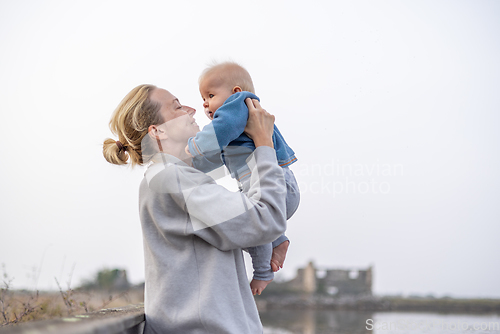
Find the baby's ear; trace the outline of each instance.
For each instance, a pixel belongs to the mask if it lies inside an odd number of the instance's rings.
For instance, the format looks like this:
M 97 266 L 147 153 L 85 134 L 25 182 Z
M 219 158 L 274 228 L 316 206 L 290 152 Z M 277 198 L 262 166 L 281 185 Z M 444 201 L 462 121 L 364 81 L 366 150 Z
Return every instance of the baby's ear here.
M 232 91 L 233 95 L 235 93 L 240 92 L 242 91 L 241 87 L 237 86 L 235 86 Z

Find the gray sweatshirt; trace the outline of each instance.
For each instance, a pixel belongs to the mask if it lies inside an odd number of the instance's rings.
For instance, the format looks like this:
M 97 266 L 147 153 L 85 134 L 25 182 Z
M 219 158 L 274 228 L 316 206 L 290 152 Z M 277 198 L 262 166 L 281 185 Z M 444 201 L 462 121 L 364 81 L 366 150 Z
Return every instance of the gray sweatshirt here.
M 262 333 L 262 327 L 246 273 L 241 249 L 272 242 L 284 232 L 286 227 L 285 200 L 286 190 L 282 170 L 277 163 L 275 151 L 271 147 L 263 146 L 257 148 L 249 162 L 252 172 L 248 195 L 237 192 L 231 192 L 220 186 L 209 176 L 189 166 L 175 157 L 165 154 L 156 155 L 153 165 L 149 167 L 140 186 L 139 207 L 144 243 L 145 267 L 145 303 L 146 321 L 145 334 L 158 333 L 173 333 L 253 334 Z

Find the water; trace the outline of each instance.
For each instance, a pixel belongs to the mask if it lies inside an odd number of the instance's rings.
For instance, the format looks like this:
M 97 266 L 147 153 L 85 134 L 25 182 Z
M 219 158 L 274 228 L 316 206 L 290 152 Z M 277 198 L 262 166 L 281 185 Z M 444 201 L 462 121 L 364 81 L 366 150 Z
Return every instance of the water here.
M 432 334 L 443 333 L 466 334 L 481 334 L 500 333 L 500 315 L 496 314 L 449 314 L 427 313 L 395 312 L 373 312 L 345 311 L 283 310 L 260 311 L 261 319 L 264 326 L 264 334 L 358 334 L 362 333 L 385 334 Z

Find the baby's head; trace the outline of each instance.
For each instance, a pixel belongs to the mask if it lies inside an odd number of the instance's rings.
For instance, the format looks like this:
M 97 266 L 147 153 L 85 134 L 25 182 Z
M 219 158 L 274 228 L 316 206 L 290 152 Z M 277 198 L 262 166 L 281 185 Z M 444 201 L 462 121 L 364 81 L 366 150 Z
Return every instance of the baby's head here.
M 226 62 L 214 65 L 204 70 L 199 80 L 199 89 L 204 102 L 203 105 L 205 113 L 210 119 L 213 119 L 214 113 L 225 101 L 232 94 L 243 91 L 247 91 L 255 93 L 252 80 L 248 72 L 241 66 L 233 62 Z

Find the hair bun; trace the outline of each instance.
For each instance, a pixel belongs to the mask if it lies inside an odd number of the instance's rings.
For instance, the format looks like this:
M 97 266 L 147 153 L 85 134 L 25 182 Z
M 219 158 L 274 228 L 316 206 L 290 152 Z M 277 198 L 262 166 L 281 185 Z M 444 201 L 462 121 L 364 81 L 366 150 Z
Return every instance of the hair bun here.
M 126 148 L 120 141 L 116 141 L 110 138 L 109 138 L 104 141 L 103 146 L 103 155 L 106 160 L 110 163 L 118 165 L 122 165 L 127 164 L 128 159 L 128 155 L 126 153 Z

